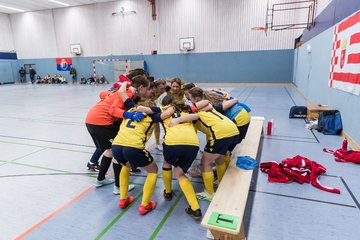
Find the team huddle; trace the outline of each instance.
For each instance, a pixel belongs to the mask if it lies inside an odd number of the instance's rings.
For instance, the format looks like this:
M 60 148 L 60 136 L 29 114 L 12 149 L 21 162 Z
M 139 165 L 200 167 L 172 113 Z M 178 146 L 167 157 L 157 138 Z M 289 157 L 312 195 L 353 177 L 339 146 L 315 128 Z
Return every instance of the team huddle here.
M 115 182 L 113 194 L 120 194 L 119 208 L 126 208 L 135 198 L 127 193 L 135 187 L 129 183 L 130 172 L 142 168 L 148 173 L 143 188 L 143 196 L 138 211 L 142 216 L 156 208 L 156 202 L 151 200 L 158 177 L 158 166 L 150 153 L 144 147 L 154 131 L 157 149 L 163 151 L 162 175 L 164 187 L 163 195 L 165 200 L 169 201 L 173 198 L 172 181 L 173 174 L 178 181 L 181 189 L 189 204 L 185 211 L 188 215 L 197 220 L 201 220 L 202 215 L 198 200 L 206 200 L 211 201 L 214 195 L 214 172 L 212 167 L 215 163 L 217 179 L 220 182 L 229 164 L 231 152 L 245 137 L 250 121 L 249 107 L 230 96 L 226 91 L 217 89 L 204 90 L 191 83 L 185 84 L 180 78 L 174 78 L 169 81 L 160 79 L 153 81 L 147 72 L 141 69 L 136 69 L 120 76 L 119 82 L 115 83 L 111 89 L 100 93 L 100 101 L 91 108 L 86 118 L 86 126 L 96 146 L 96 150 L 87 166 L 91 170 L 99 170 L 98 177 L 94 184 L 98 187 Z M 197 131 L 204 133 L 207 141 L 201 160 L 201 170 L 205 188 L 203 192 L 195 193 L 193 186 L 186 174 L 194 161 L 199 151 L 199 142 Z M 104 177 L 113 163 L 114 179 Z M 160 125 L 161 124 L 165 132 L 161 146 L 160 142 Z M 103 155 L 99 166 L 99 157 Z

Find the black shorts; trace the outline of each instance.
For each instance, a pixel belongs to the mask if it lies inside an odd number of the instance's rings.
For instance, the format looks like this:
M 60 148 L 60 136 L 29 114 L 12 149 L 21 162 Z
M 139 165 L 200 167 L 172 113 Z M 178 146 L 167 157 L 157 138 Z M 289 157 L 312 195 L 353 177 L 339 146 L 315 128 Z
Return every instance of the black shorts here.
M 150 153 L 145 149 L 140 149 L 132 147 L 129 147 L 117 145 L 113 145 L 112 148 L 113 156 L 120 164 L 124 164 L 125 165 L 129 161 L 132 169 L 136 169 L 138 167 L 145 167 L 149 165 L 150 163 L 154 161 L 154 160 Z
M 238 141 L 239 134 L 235 136 L 221 139 L 213 140 L 208 141 L 204 149 L 205 152 L 223 155 L 227 155 L 226 154 L 229 149 L 234 143 Z M 235 145 L 236 147 L 236 144 Z
M 241 143 L 241 142 L 245 137 L 248 130 L 248 128 L 250 123 L 244 125 L 243 126 L 237 127 L 239 131 L 239 134 L 237 138 L 230 146 L 228 150 L 228 151 L 232 152 L 236 146 L 237 144 Z
M 87 129 L 92 138 L 95 145 L 95 146 L 103 151 L 108 150 L 106 149 L 111 149 L 112 141 L 116 136 L 119 130 L 119 124 L 107 125 L 103 126 L 99 125 L 86 124 Z
M 163 144 L 163 153 L 165 161 L 175 167 L 179 167 L 182 169 L 184 173 L 186 173 L 196 158 L 199 148 L 200 147 L 188 145 L 169 145 Z
M 240 143 L 246 136 L 246 134 L 248 130 L 250 123 L 250 122 L 242 126 L 239 126 L 238 129 L 240 134 L 239 135 L 240 139 L 239 137 L 239 142 L 237 143 Z

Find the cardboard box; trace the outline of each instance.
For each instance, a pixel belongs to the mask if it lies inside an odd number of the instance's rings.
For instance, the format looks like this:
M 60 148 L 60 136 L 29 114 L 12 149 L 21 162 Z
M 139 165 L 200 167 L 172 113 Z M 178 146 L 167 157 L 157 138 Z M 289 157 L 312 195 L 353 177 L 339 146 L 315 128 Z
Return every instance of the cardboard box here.
M 310 102 L 308 102 L 307 107 L 307 118 L 310 119 L 318 119 L 319 117 L 319 112 L 332 109 L 330 107 L 326 105 L 321 106 L 315 105 Z

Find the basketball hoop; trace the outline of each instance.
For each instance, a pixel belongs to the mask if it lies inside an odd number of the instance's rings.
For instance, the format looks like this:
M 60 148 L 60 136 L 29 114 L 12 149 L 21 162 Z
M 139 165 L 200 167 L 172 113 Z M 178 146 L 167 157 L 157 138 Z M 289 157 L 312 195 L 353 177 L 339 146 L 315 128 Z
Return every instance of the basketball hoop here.
M 186 54 L 192 50 L 188 47 L 183 47 L 182 51 L 185 55 Z

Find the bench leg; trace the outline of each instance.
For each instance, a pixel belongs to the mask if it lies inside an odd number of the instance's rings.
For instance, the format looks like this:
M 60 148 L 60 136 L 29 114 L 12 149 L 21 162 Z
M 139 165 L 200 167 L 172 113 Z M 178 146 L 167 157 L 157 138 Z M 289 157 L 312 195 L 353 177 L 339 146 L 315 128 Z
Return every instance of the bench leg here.
M 243 221 L 240 228 L 240 234 L 239 232 L 240 239 L 245 240 L 246 239 L 245 234 L 244 226 Z

